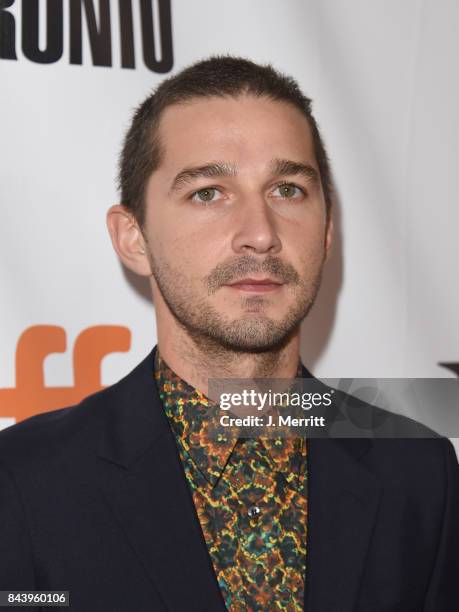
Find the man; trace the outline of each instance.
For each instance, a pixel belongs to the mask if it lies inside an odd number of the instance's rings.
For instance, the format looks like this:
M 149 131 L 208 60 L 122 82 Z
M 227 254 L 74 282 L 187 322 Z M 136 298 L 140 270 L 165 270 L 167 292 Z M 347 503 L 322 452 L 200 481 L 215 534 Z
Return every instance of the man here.
M 149 356 L 123 380 L 73 407 L 34 417 L 0 434 L 0 589 L 69 590 L 73 610 L 171 611 L 307 610 L 311 612 L 445 612 L 459 609 L 458 461 L 447 439 L 372 439 L 256 438 L 216 441 L 208 433 L 209 379 L 311 377 L 299 359 L 299 327 L 314 302 L 332 238 L 330 173 L 326 153 L 307 99 L 292 79 L 242 58 L 214 57 L 196 64 L 167 80 L 137 109 L 126 137 L 120 163 L 121 204 L 110 208 L 107 220 L 114 247 L 125 267 L 150 279 L 157 321 L 158 344 Z

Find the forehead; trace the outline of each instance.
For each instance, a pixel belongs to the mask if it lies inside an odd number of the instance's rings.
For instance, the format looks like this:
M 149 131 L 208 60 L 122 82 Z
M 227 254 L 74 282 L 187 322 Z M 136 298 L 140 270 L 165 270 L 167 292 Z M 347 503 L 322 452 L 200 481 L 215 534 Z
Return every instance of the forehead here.
M 225 97 L 197 98 L 183 104 L 176 104 L 166 108 L 161 118 L 158 133 L 163 150 L 161 167 L 172 170 L 188 164 L 206 162 L 212 159 L 217 159 L 235 163 L 242 167 L 246 164 L 256 163 L 260 165 L 274 157 L 307 161 L 316 167 L 311 132 L 307 118 L 296 107 L 289 103 L 250 95 L 242 95 L 235 98 Z

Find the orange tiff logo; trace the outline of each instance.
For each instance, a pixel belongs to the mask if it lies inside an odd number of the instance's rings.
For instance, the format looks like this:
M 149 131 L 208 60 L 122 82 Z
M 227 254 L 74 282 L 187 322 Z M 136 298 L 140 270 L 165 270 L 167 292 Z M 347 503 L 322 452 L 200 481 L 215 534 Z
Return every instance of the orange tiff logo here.
M 46 387 L 44 377 L 44 359 L 52 353 L 63 353 L 67 350 L 66 332 L 61 326 L 37 325 L 26 329 L 18 340 L 15 360 L 16 382 L 15 387 L 0 389 L 0 417 L 13 417 L 17 422 L 35 414 L 75 404 L 88 395 L 104 388 L 101 383 L 101 362 L 106 355 L 116 352 L 126 352 L 130 349 L 131 333 L 128 328 L 120 326 L 100 325 L 87 328 L 80 333 L 75 341 L 73 349 L 73 361 L 74 383 L 73 387 Z

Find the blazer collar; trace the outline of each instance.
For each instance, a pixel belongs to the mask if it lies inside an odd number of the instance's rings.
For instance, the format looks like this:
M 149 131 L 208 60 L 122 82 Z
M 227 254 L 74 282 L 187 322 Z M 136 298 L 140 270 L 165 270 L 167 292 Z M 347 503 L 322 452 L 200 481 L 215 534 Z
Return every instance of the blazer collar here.
M 128 468 L 144 454 L 168 429 L 167 417 L 161 407 L 153 375 L 154 357 L 157 345 L 136 368 L 114 385 L 105 390 L 107 407 L 108 411 L 103 430 L 99 448 L 99 456 L 109 461 Z

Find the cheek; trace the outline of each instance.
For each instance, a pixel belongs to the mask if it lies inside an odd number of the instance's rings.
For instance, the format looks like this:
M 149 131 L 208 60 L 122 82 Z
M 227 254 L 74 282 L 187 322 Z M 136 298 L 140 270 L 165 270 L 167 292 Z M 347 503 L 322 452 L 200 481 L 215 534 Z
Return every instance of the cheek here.
M 153 258 L 157 261 L 159 265 L 166 265 L 170 274 L 177 278 L 181 278 L 181 283 L 193 284 L 203 278 L 212 268 L 216 260 L 209 251 L 205 242 L 202 237 L 197 238 L 192 235 L 177 234 L 177 232 L 159 232 L 157 237 L 153 238 L 150 247 Z
M 153 257 L 171 264 L 176 260 L 183 259 L 186 254 L 186 249 L 189 241 L 177 231 L 177 226 L 173 224 L 172 220 L 166 218 L 157 211 L 155 211 L 155 215 L 151 215 L 148 220 L 147 237 Z
M 298 225 L 289 236 L 285 242 L 286 249 L 290 252 L 293 259 L 300 260 L 305 263 L 316 261 L 321 261 L 324 256 L 325 250 L 325 223 L 320 219 L 314 219 L 314 222 Z

